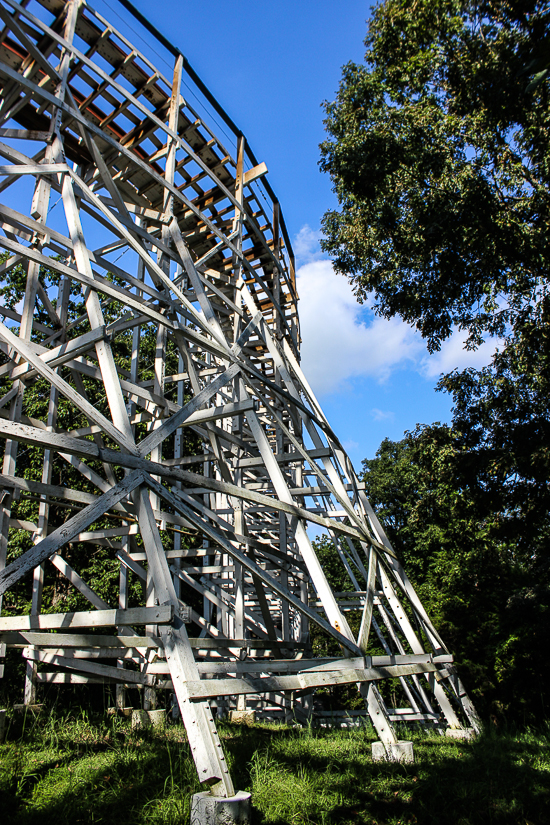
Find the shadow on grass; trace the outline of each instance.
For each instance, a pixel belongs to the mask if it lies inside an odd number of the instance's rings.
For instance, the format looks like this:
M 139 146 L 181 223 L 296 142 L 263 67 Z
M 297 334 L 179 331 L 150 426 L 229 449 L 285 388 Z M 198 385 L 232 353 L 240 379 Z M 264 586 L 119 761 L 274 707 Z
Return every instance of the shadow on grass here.
M 365 731 L 296 731 L 290 728 L 220 724 L 220 732 L 236 789 L 253 791 L 255 825 L 417 825 L 547 825 L 550 821 L 550 757 L 548 736 L 489 733 L 470 743 L 413 734 L 416 762 L 412 765 L 371 762 L 372 735 Z M 116 734 L 87 743 L 66 739 L 50 748 L 41 745 L 36 733 L 25 752 L 24 743 L 13 742 L 4 752 L 13 760 L 10 785 L 7 762 L 0 798 L 1 825 L 76 825 L 80 823 L 102 823 L 106 825 L 165 825 L 189 822 L 190 795 L 200 789 L 187 742 L 174 739 L 175 731 L 155 735 Z M 39 764 L 20 764 L 23 758 Z
M 23 771 L 14 770 L 12 782 L 3 781 L 0 796 L 1 825 L 72 825 L 94 823 L 109 825 L 133 825 L 137 823 L 167 823 L 184 822 L 189 819 L 189 803 L 191 794 L 200 789 L 187 743 L 170 742 L 160 737 L 143 736 L 139 739 L 134 747 L 120 744 L 70 748 L 37 766 L 26 765 Z
M 370 755 L 371 739 L 367 738 L 350 753 L 343 738 L 330 746 L 330 735 L 312 738 L 317 747 L 285 748 L 293 734 L 271 740 L 269 747 L 269 764 L 265 763 L 266 770 L 253 776 L 253 797 L 262 809 L 255 812 L 255 821 L 267 825 L 286 825 L 290 823 L 375 823 L 379 825 L 424 823 L 431 825 L 546 825 L 550 822 L 550 755 L 547 741 L 522 741 L 506 735 L 486 735 L 473 742 L 415 737 L 415 764 L 372 763 Z M 252 756 L 254 734 L 252 730 L 230 744 L 236 767 Z M 244 769 L 239 777 L 243 784 L 247 780 Z M 276 776 L 272 782 L 267 775 L 267 768 Z M 277 794 L 288 797 L 277 800 Z

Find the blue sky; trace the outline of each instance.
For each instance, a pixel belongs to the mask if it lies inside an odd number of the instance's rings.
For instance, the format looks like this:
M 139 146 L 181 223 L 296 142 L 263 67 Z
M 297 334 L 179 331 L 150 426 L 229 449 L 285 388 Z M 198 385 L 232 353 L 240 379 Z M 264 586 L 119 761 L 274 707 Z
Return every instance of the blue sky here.
M 327 0 L 277 0 L 242 0 L 234 4 L 213 0 L 204 5 L 182 0 L 162 0 L 156 3 L 134 0 L 134 5 L 180 50 L 246 136 L 259 161 L 265 161 L 269 170 L 269 180 L 282 205 L 299 264 L 298 279 L 305 370 L 331 422 L 359 470 L 362 458 L 373 456 L 383 437 L 397 439 L 418 423 L 450 420 L 450 398 L 434 390 L 439 373 L 457 366 L 479 366 L 489 360 L 490 345 L 475 353 L 466 353 L 458 336 L 446 343 L 440 353 L 429 357 L 421 337 L 397 320 L 386 322 L 356 303 L 346 279 L 334 274 L 330 263 L 320 252 L 318 244 L 320 219 L 325 211 L 337 205 L 328 177 L 318 171 L 319 144 L 324 138 L 322 101 L 334 99 L 343 65 L 350 60 L 362 62 L 370 3 L 349 0 L 336 4 Z M 148 38 L 141 26 L 115 1 L 90 0 L 93 7 L 169 73 L 164 50 L 151 53 L 138 36 Z

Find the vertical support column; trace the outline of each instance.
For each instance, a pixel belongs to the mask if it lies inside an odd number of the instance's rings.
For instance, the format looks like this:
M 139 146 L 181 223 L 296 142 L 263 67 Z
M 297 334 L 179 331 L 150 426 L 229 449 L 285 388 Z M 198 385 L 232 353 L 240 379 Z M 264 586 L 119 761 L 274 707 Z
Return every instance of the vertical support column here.
M 360 688 L 361 694 L 365 700 L 370 717 L 380 740 L 385 746 L 389 746 L 397 744 L 398 740 L 388 715 L 387 710 L 379 691 L 375 684 L 371 683 L 361 683 Z
M 121 563 L 119 575 L 119 598 L 118 605 L 120 609 L 128 609 L 128 568 Z M 124 684 L 117 683 L 116 688 L 116 707 L 121 710 L 127 706 L 126 697 L 126 690 Z M 130 552 L 130 544 L 129 537 L 125 536 L 122 541 L 123 549 L 126 553 Z M 124 669 L 125 665 L 124 659 L 120 659 L 116 661 L 118 668 Z
M 140 529 L 148 561 L 148 566 L 160 604 L 172 604 L 176 614 L 173 627 L 160 629 L 171 677 L 200 781 L 209 784 L 214 795 L 229 797 L 233 796 L 234 790 L 208 702 L 191 702 L 186 685 L 190 681 L 198 681 L 200 677 L 184 624 L 179 617 L 179 605 L 151 506 L 148 490 L 140 488 L 138 501 Z
M 289 642 L 289 648 L 293 649 L 294 636 L 291 624 L 290 606 L 287 601 L 281 599 L 281 627 L 282 639 Z M 272 220 L 273 232 L 273 254 L 278 262 L 280 255 L 280 205 L 276 201 L 273 205 L 273 216 Z M 288 540 L 288 523 L 285 515 L 281 511 L 278 516 L 279 526 L 279 551 L 287 557 L 289 551 Z M 274 265 L 272 271 L 272 291 L 275 303 L 283 308 L 281 285 L 281 275 L 278 266 Z M 277 308 L 274 308 L 273 336 L 278 343 L 281 339 L 282 335 L 283 320 Z M 290 562 L 281 562 L 279 574 L 279 580 L 286 589 L 290 588 L 289 574 Z M 293 720 L 293 698 L 285 695 L 283 701 L 285 712 L 285 723 L 290 724 Z M 276 431 L 276 455 L 283 455 L 285 451 L 285 438 L 282 430 L 279 426 Z M 276 361 L 274 359 L 274 380 L 277 386 L 281 387 L 283 383 L 282 377 Z M 274 406 L 278 407 L 282 415 L 282 405 L 277 399 L 273 399 Z
M 33 569 L 33 586 L 31 604 L 31 615 L 37 616 L 41 610 L 44 573 L 44 563 Z M 24 695 L 24 703 L 31 705 L 36 703 L 36 684 L 37 662 L 29 657 L 26 664 L 26 673 Z M 60 282 L 58 290 L 57 311 L 61 327 L 64 329 L 66 325 L 70 290 L 70 280 L 64 276 Z M 34 537 L 35 544 L 42 540 L 48 533 L 50 508 L 45 496 L 42 496 L 39 505 L 38 530 Z M 57 388 L 51 387 L 47 420 L 47 427 L 52 433 L 56 427 L 59 394 Z M 45 449 L 42 476 L 42 484 L 51 484 L 53 465 L 53 451 Z M 41 213 L 45 222 L 47 210 L 42 203 Z M 66 335 L 64 332 L 60 338 L 60 343 L 65 342 Z M 43 198 L 37 198 L 40 204 Z
M 149 563 L 148 563 L 146 583 L 146 598 L 145 602 L 147 607 L 151 607 L 159 603 L 156 597 L 154 580 Z M 146 686 L 143 692 L 143 709 L 147 711 L 156 709 L 157 705 L 157 693 L 154 687 Z M 149 636 L 157 635 L 158 629 L 157 625 L 145 625 L 145 634 Z M 143 674 L 147 674 L 148 663 L 146 661 L 141 668 Z M 149 652 L 147 652 L 147 661 L 149 658 Z
M 154 393 L 159 396 L 163 396 L 164 389 L 167 336 L 166 326 L 161 325 L 157 330 L 154 369 Z M 178 125 L 181 77 L 183 59 L 181 55 L 176 60 L 173 77 L 172 90 L 168 120 L 168 125 L 171 131 L 177 132 Z M 168 185 L 173 185 L 175 172 L 176 146 L 174 138 L 168 137 L 168 149 L 165 172 L 165 180 Z M 144 693 L 144 710 L 151 710 L 157 707 L 157 695 L 154 688 L 146 687 Z M 164 190 L 163 210 L 165 218 L 169 219 L 173 214 L 173 196 L 167 186 Z M 152 605 L 158 602 L 155 590 L 155 584 L 148 567 L 147 576 L 147 605 Z M 167 255 L 159 250 L 157 257 L 157 262 L 165 274 L 170 278 L 170 260 Z M 158 463 L 162 463 L 162 442 L 151 451 L 151 461 Z M 163 243 L 168 247 L 171 243 L 171 235 L 167 224 L 163 222 L 161 235 Z M 161 426 L 164 410 L 159 408 L 159 416 L 151 423 L 151 431 Z M 154 509 L 159 509 L 159 503 L 157 495 L 151 492 L 151 503 Z M 154 626 L 146 626 L 146 634 L 156 634 L 158 629 Z M 178 590 L 182 589 L 178 582 Z
M 174 438 L 174 458 L 177 459 L 183 457 L 183 432 L 182 428 L 177 428 Z M 181 408 L 184 403 L 184 380 L 180 378 L 177 383 L 177 403 Z M 182 547 L 182 533 L 176 528 L 173 534 L 173 546 L 175 551 L 181 551 Z M 173 578 L 177 598 L 181 599 L 181 579 L 175 574 Z M 181 352 L 178 357 L 178 374 L 181 376 L 184 371 L 184 362 Z M 182 563 L 182 558 L 174 558 L 174 566 L 181 569 Z M 181 481 L 177 481 L 175 485 L 177 489 L 182 489 Z
M 33 327 L 33 321 L 39 278 L 39 263 L 27 262 L 27 279 L 19 335 L 22 339 L 30 340 Z M 13 501 L 19 496 L 7 488 L 3 489 L 0 500 L 0 571 L 6 566 L 9 535 L 9 526 Z M 41 223 L 45 223 L 47 218 L 51 187 L 50 179 L 46 177 L 38 177 L 34 190 L 31 208 L 31 215 Z M 17 441 L 7 440 L 5 446 L 2 474 L 15 475 L 18 446 Z M 27 664 L 24 692 L 24 701 L 27 705 L 36 701 L 36 664 Z M 25 386 L 23 382 L 16 381 L 16 394 L 10 405 L 10 421 L 20 421 L 22 412 Z M 40 608 L 42 596 L 43 569 L 41 565 L 34 573 L 31 612 L 38 613 Z M 39 513 L 39 528 L 43 533 L 47 532 L 47 515 L 44 522 L 45 509 L 41 506 Z M 40 251 L 43 246 L 41 236 L 35 235 L 34 246 Z M 51 427 L 55 420 L 55 416 L 50 420 L 52 406 L 51 397 L 47 424 Z M 47 147 L 44 162 L 52 161 L 51 147 Z M 45 459 L 45 472 L 51 461 L 51 454 L 49 450 Z M 5 646 L 0 644 L 0 656 L 5 655 Z M 3 596 L 0 595 L 0 613 L 2 612 Z
M 140 365 L 139 356 L 141 336 L 141 327 L 137 323 L 132 329 L 132 344 L 130 360 L 130 381 L 136 385 L 139 381 L 139 371 Z M 119 580 L 119 607 L 125 609 L 128 605 L 128 570 L 125 566 L 121 565 Z M 116 707 L 121 708 L 127 707 L 127 691 L 123 684 L 116 684 Z M 133 438 L 135 438 L 135 426 L 131 423 L 137 406 L 134 401 L 129 399 L 126 405 L 127 414 Z M 145 274 L 145 265 L 143 260 L 140 256 L 138 259 L 136 276 L 139 281 L 143 281 Z M 128 552 L 132 546 L 129 537 L 125 537 L 123 541 L 123 549 Z M 122 669 L 126 666 L 124 659 L 119 659 L 116 666 Z M 137 226 L 142 226 L 144 222 L 141 217 L 137 215 L 136 222 Z M 143 296 L 143 291 L 138 288 L 135 295 L 140 298 Z M 145 590 L 147 586 L 145 582 Z
M 242 290 L 243 286 L 242 275 L 242 266 L 241 262 L 244 212 L 244 161 L 245 139 L 242 135 L 238 137 L 237 152 L 237 164 L 235 180 L 235 198 L 239 206 L 235 211 L 232 227 L 232 233 L 238 233 L 233 243 L 240 255 L 233 255 L 233 277 L 234 281 L 233 300 L 239 308 L 242 304 Z M 239 313 L 235 312 L 233 316 L 233 340 L 237 341 L 240 334 L 242 325 Z

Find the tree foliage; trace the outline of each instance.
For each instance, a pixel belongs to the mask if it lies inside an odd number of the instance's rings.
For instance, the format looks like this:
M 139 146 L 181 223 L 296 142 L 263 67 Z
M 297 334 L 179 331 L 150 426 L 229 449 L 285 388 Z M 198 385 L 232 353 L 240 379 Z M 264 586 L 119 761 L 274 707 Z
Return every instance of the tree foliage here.
M 418 428 L 398 443 L 385 439 L 373 460 L 364 460 L 364 478 L 369 498 L 386 525 L 388 533 L 425 606 L 454 655 L 463 678 L 480 711 L 530 721 L 545 715 L 550 669 L 546 653 L 550 639 L 550 576 L 547 564 L 525 543 L 518 542 L 517 513 L 509 507 L 505 495 L 499 496 L 492 482 L 490 462 L 485 462 L 453 427 L 436 424 Z M 545 532 L 539 523 L 538 537 Z
M 367 33 L 365 65 L 345 65 L 337 100 L 326 105 L 326 127 L 331 138 L 322 144 L 321 168 L 330 174 L 341 209 L 325 213 L 323 248 L 334 257 L 336 269 L 350 278 L 359 300 L 374 292 L 378 311 L 386 317 L 398 314 L 421 331 L 431 349 L 437 349 L 455 325 L 468 331 L 473 345 L 487 332 L 501 335 L 517 325 L 547 290 L 550 252 L 546 238 L 550 212 L 549 86 L 546 77 L 550 38 L 548 31 L 550 12 L 541 0 L 484 0 L 389 0 L 375 10 Z

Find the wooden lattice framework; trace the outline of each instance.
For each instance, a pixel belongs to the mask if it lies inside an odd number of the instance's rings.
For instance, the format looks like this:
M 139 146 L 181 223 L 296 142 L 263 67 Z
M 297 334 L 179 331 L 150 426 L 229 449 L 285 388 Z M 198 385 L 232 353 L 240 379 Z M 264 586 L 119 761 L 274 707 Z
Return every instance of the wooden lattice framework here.
M 182 80 L 233 126 L 176 49 L 172 51 L 173 75 L 169 78 L 82 0 L 0 0 L 0 155 L 2 279 L 17 265 L 26 273 L 26 290 L 18 307 L 0 306 L 1 376 L 11 384 L 0 400 L 0 431 L 5 447 L 0 485 L 0 594 L 26 576 L 33 580 L 31 615 L 0 617 L 0 643 L 22 647 L 27 661 L 25 703 L 34 703 L 38 683 L 116 682 L 122 704 L 125 684 L 144 686 L 149 708 L 159 688 L 175 692 L 201 780 L 223 797 L 233 791 L 216 730 L 212 707 L 247 706 L 280 708 L 301 718 L 308 709 L 301 697 L 326 684 L 357 683 L 382 742 L 396 742 L 393 720 L 445 720 L 448 727 L 477 726 L 475 712 L 453 669 L 452 658 L 430 621 L 369 504 L 344 449 L 330 427 L 300 368 L 300 339 L 293 255 L 279 205 L 241 132 L 232 131 L 236 149 L 230 150 L 184 98 Z M 119 604 L 107 604 L 62 555 L 69 542 L 109 547 L 120 565 Z M 46 566 L 53 564 L 94 609 L 70 614 L 41 614 L 42 587 Z M 356 592 L 333 593 L 306 532 L 309 524 L 327 529 Z M 340 643 L 341 656 L 314 660 L 308 651 L 311 621 Z M 397 676 L 410 705 L 399 712 L 386 708 L 375 682 Z M 29 418 L 24 395 L 41 378 L 49 391 L 47 416 Z M 22 446 L 43 452 L 41 481 L 17 474 Z M 6 565 L 11 529 L 31 533 L 33 547 Z M 12 517 L 13 501 L 28 498 L 38 501 L 36 524 Z M 83 487 L 55 485 L 59 467 L 69 464 L 83 480 Z M 144 605 L 128 605 L 128 576 L 144 580 Z M 77 291 L 86 307 L 80 318 L 67 323 L 68 298 Z M 344 613 L 350 608 L 363 611 L 359 634 L 354 636 Z M 57 293 L 44 286 L 41 267 L 56 273 Z M 387 655 L 369 656 L 370 631 Z M 90 387 L 101 386 L 103 403 L 90 402 Z M 77 426 L 60 426 L 60 401 L 65 411 Z M 119 342 L 127 343 L 127 360 L 115 356 Z

